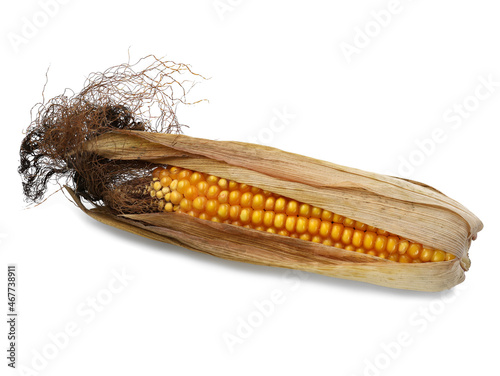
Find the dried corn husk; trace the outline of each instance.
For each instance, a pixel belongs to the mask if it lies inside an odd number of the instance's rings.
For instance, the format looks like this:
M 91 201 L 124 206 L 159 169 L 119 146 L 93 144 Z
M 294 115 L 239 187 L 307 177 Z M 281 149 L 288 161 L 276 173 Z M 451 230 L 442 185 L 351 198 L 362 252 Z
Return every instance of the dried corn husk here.
M 450 261 L 416 264 L 404 264 L 324 245 L 221 223 L 216 223 L 174 213 L 115 214 L 105 206 L 88 210 L 81 203 L 78 196 L 69 190 L 78 206 L 95 219 L 112 226 L 147 237 L 227 259 L 257 264 L 296 269 L 347 279 L 396 288 L 425 291 L 438 291 L 450 288 L 464 280 L 464 273 L 469 267 L 468 251 L 471 241 L 483 227 L 481 221 L 463 206 L 431 187 L 417 182 L 358 170 L 264 146 L 237 142 L 215 141 L 178 135 L 125 130 L 108 132 L 82 145 L 84 150 L 109 159 L 146 161 L 161 164 L 167 164 L 199 171 L 254 186 L 340 214 L 399 235 L 409 240 L 451 253 L 458 258 Z

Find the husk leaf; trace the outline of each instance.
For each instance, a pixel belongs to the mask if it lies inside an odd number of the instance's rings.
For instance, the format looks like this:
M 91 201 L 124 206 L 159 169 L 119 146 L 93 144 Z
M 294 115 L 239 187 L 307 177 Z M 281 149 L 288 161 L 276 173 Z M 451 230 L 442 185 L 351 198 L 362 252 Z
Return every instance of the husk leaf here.
M 116 215 L 102 208 L 90 210 L 85 209 L 74 195 L 74 199 L 85 212 L 100 221 L 141 235 L 228 259 L 258 264 L 303 270 L 346 279 L 358 280 L 388 287 L 426 291 L 438 291 L 449 288 L 463 281 L 468 262 L 467 252 L 471 241 L 483 227 L 481 221 L 462 205 L 431 187 L 417 182 L 363 171 L 263 146 L 238 142 L 206 140 L 187 136 L 134 131 L 112 131 L 84 144 L 83 149 L 109 159 L 144 161 L 187 168 L 248 184 L 331 211 L 386 230 L 427 246 L 454 254 L 457 258 L 451 261 L 417 264 L 403 264 L 336 248 L 225 224 L 214 223 L 183 215 L 165 213 Z

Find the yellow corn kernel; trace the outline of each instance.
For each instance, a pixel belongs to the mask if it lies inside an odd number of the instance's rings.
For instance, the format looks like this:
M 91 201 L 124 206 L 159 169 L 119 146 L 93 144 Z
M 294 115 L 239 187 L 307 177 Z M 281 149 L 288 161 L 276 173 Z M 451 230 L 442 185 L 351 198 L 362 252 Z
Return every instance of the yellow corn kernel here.
M 230 192 L 228 201 L 230 205 L 238 205 L 240 202 L 241 193 L 237 190 L 234 190 Z
M 201 196 L 205 196 L 207 193 L 209 188 L 209 184 L 205 181 L 200 181 L 196 186 L 198 190 L 198 194 Z
M 174 179 L 171 183 L 169 187 L 172 190 L 170 191 L 174 191 L 177 190 L 178 180 L 176 179 Z
M 181 194 L 177 191 L 172 191 L 170 197 L 170 202 L 174 205 L 176 205 L 180 203 L 183 198 L 182 194 Z
M 251 187 L 251 190 L 250 190 L 254 195 L 260 193 L 261 193 L 262 190 L 260 188 L 256 187 Z
M 434 262 L 444 261 L 446 256 L 445 252 L 444 252 L 440 250 L 436 250 L 433 255 L 431 261 Z
M 185 198 L 183 198 L 180 203 L 180 207 L 182 210 L 187 212 L 188 211 L 192 210 L 192 201 L 189 200 Z
M 364 233 L 366 234 L 365 235 L 363 241 L 363 248 L 367 249 L 365 250 L 370 250 L 374 247 L 376 239 L 376 235 L 374 232 L 368 231 Z
M 314 235 L 318 233 L 320 228 L 321 222 L 321 220 L 317 218 L 310 218 L 308 222 L 308 232 L 312 235 Z
M 354 227 L 359 230 L 364 231 L 366 230 L 368 226 L 365 224 L 361 222 L 357 221 L 356 220 Z
M 240 221 L 244 224 L 248 224 L 251 220 L 253 210 L 252 209 L 247 207 L 248 208 L 242 208 L 240 214 Z
M 302 234 L 298 237 L 303 240 L 310 241 L 311 239 L 311 235 L 307 233 L 303 233 L 305 234 Z
M 286 214 L 290 216 L 294 216 L 298 214 L 299 210 L 299 206 L 298 202 L 294 200 L 290 200 L 287 205 L 286 208 Z
M 418 259 L 422 250 L 422 246 L 420 244 L 412 243 L 409 247 L 406 253 L 413 259 Z
M 265 208 L 263 208 L 267 211 L 274 211 L 274 208 L 276 199 L 273 197 L 268 197 L 266 200 L 265 204 Z
M 282 213 L 277 213 L 279 214 L 275 214 L 274 222 L 274 226 L 276 229 L 280 229 L 284 227 L 287 218 L 286 214 Z
M 291 233 L 295 231 L 297 219 L 299 217 L 293 216 L 288 216 L 286 220 L 285 226 L 286 230 L 290 232 Z
M 352 241 L 353 247 L 354 245 L 357 249 L 358 248 L 362 247 L 363 243 L 364 235 L 365 234 L 364 231 L 359 230 L 355 229 L 353 234 Z
M 222 204 L 226 204 L 228 202 L 229 196 L 229 192 L 228 190 L 224 190 L 220 192 L 217 198 L 220 203 Z
M 252 200 L 252 208 L 255 210 L 263 210 L 265 206 L 265 199 L 263 195 L 259 193 L 257 194 L 255 194 Z
M 320 230 L 319 228 L 319 233 L 321 236 L 326 238 L 327 237 L 330 235 L 332 224 L 331 222 L 327 220 L 323 220 L 321 223 Z
M 448 261 L 453 260 L 457 257 L 456 256 L 452 254 L 447 252 L 446 254 L 445 261 Z
M 251 188 L 249 185 L 242 183 L 239 185 L 239 189 L 241 193 L 242 191 L 242 194 L 246 192 L 248 192 L 252 189 Z
M 183 180 L 179 180 L 177 187 L 177 191 L 182 194 L 184 194 L 187 188 L 190 187 L 190 183 L 189 180 L 185 179 L 181 179 Z
M 229 216 L 232 220 L 236 221 L 239 219 L 240 215 L 242 209 L 240 205 L 232 205 L 230 208 L 229 212 Z
M 306 217 L 306 218 L 310 216 L 311 212 L 311 206 L 307 204 L 301 204 L 299 207 L 299 216 L 301 216 Z
M 200 219 L 209 220 L 210 220 L 211 216 L 210 216 L 206 213 L 201 213 L 198 218 Z
M 406 254 L 401 254 L 398 261 L 401 263 L 411 263 L 413 261 L 410 256 L 409 256 Z
M 423 248 L 422 252 L 420 253 L 420 257 L 419 257 L 422 262 L 428 262 L 431 260 L 434 253 L 435 252 L 431 249 L 427 248 Z
M 225 220 L 229 218 L 230 205 L 226 203 L 221 203 L 223 204 L 220 204 L 218 209 L 217 214 L 220 219 Z
M 259 226 L 263 222 L 264 212 L 263 210 L 254 210 L 252 214 L 252 224 L 256 226 Z
M 254 195 L 250 192 L 246 192 L 242 194 L 240 200 L 240 204 L 243 208 L 247 208 L 251 207 L 253 196 Z
M 189 200 L 194 200 L 198 195 L 198 189 L 194 186 L 190 185 L 186 190 L 185 188 L 184 197 Z
M 333 220 L 333 213 L 329 211 L 325 210 L 323 210 L 321 215 L 321 219 L 324 221 L 327 221 L 332 222 Z
M 337 214 L 334 214 L 333 217 L 333 222 L 338 223 L 343 223 L 344 219 L 344 217 Z
M 286 199 L 282 197 L 280 197 L 275 201 L 275 205 L 274 210 L 276 213 L 284 213 L 286 208 Z
M 226 179 L 220 178 L 222 179 L 219 179 L 218 183 L 217 183 L 220 188 L 222 189 L 220 190 L 227 190 L 228 188 L 228 183 L 227 179 Z
M 316 218 L 320 218 L 322 213 L 322 209 L 317 207 L 312 207 L 311 212 L 311 217 Z
M 354 227 L 355 223 L 355 221 L 349 218 L 345 218 L 343 222 L 344 226 L 347 227 Z
M 229 185 L 228 186 L 230 191 L 237 190 L 239 186 L 239 183 L 238 183 L 234 181 L 229 181 Z
M 215 185 L 218 183 L 219 178 L 215 176 L 211 175 L 209 176 L 208 176 L 206 180 L 207 182 L 210 186 Z
M 296 232 L 300 234 L 301 234 L 307 231 L 308 225 L 308 219 L 304 217 L 299 217 L 297 218 L 296 227 Z
M 389 236 L 387 241 L 386 248 L 387 252 L 388 252 L 391 254 L 397 251 L 397 246 L 399 241 L 399 237 L 395 236 Z
M 205 209 L 205 206 L 207 202 L 207 198 L 206 197 L 198 196 L 200 197 L 196 197 L 193 201 L 193 208 L 201 212 L 202 211 Z
M 219 203 L 218 201 L 214 199 L 209 199 L 211 200 L 208 200 L 205 207 L 205 211 L 211 216 L 216 215 L 217 211 L 218 211 Z
M 405 240 L 404 241 L 400 241 L 398 247 L 398 252 L 401 254 L 405 254 L 409 247 L 409 242 Z
M 374 247 L 376 252 L 380 253 L 386 251 L 386 247 L 388 239 L 387 236 L 381 235 L 377 235 L 375 242 L 375 246 Z
M 350 227 L 345 227 L 341 238 L 342 243 L 346 244 L 347 245 L 351 244 L 353 233 L 354 233 L 354 229 Z
M 331 235 L 332 239 L 337 242 L 341 239 L 343 231 L 344 231 L 344 227 L 342 224 L 338 223 L 334 223 L 332 226 Z

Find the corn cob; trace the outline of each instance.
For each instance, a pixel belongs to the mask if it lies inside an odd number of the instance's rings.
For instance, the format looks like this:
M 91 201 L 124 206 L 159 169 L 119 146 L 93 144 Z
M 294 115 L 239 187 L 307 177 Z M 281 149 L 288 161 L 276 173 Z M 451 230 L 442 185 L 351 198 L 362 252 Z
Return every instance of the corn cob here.
M 364 253 L 393 261 L 404 263 L 436 262 L 454 260 L 455 256 L 450 253 L 425 247 L 421 244 L 407 240 L 386 231 L 340 215 L 245 184 L 173 166 L 169 168 L 157 167 L 152 173 L 151 183 L 146 188 L 144 193 L 156 199 L 159 211 L 183 213 L 201 219 L 243 227 L 318 243 L 360 253 Z
M 481 221 L 464 206 L 425 184 L 350 168 L 259 145 L 208 140 L 179 135 L 181 127 L 173 110 L 177 104 L 184 102 L 186 92 L 174 75 L 192 73 L 188 66 L 149 57 L 154 61 L 142 71 L 136 73 L 128 63 L 91 76 L 83 90 L 72 97 L 62 95 L 42 104 L 22 143 L 20 173 L 23 177 L 23 190 L 28 199 L 37 203 L 43 198 L 47 184 L 53 177 L 66 178 L 71 187 L 65 187 L 80 209 L 98 221 L 142 236 L 231 260 L 270 266 L 295 269 L 396 288 L 424 291 L 441 291 L 462 282 L 469 267 L 468 249 L 482 227 Z M 89 209 L 83 205 L 82 198 L 94 205 Z M 151 116 L 157 120 L 157 128 L 147 119 Z M 159 110 L 157 116 L 152 116 L 151 109 Z
M 124 213 L 118 216 L 100 209 L 84 211 L 99 221 L 148 237 L 232 260 L 297 269 L 397 288 L 427 291 L 438 291 L 449 288 L 463 281 L 470 264 L 467 251 L 483 224 L 470 211 L 429 186 L 420 183 L 348 168 L 258 145 L 200 139 L 185 136 L 132 131 L 112 131 L 84 144 L 84 150 L 112 160 L 153 162 L 157 166 L 143 182 L 141 197 L 149 200 L 148 212 Z

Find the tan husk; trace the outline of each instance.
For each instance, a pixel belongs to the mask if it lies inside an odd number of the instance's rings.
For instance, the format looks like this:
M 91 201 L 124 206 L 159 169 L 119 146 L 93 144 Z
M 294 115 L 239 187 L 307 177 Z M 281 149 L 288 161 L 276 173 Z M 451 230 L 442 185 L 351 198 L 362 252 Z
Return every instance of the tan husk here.
M 74 198 L 83 210 L 97 220 L 134 233 L 228 259 L 258 264 L 298 269 L 341 278 L 362 281 L 389 287 L 426 291 L 438 291 L 449 288 L 463 281 L 469 263 L 467 254 L 470 244 L 482 227 L 481 221 L 463 206 L 433 188 L 420 183 L 345 167 L 268 147 L 237 142 L 207 140 L 180 135 L 121 130 L 106 133 L 83 145 L 83 149 L 109 159 L 122 160 L 138 160 L 192 169 L 261 188 L 299 201 L 308 203 L 399 235 L 413 241 L 454 254 L 457 258 L 450 261 L 416 264 L 404 264 L 319 244 L 225 224 L 211 222 L 173 213 L 135 214 L 117 215 L 105 208 L 86 210 L 75 195 Z

